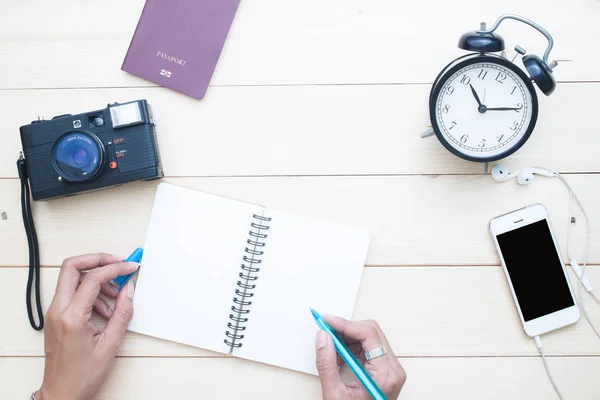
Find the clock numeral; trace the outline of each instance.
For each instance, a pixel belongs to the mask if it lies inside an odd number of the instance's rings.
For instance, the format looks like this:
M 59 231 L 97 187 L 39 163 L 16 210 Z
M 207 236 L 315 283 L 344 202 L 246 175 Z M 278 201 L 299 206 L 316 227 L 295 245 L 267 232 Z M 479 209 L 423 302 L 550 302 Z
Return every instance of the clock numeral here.
M 510 128 L 511 131 L 516 131 L 518 127 L 519 123 L 517 122 L 513 122 L 512 126 Z
M 466 134 L 464 134 L 460 139 L 460 140 L 462 143 L 466 143 L 467 139 L 468 139 L 468 135 Z
M 523 104 L 519 103 L 518 102 L 517 107 L 514 111 L 518 113 L 520 113 L 520 111 L 523 107 Z
M 478 75 L 478 79 L 479 78 L 482 80 L 484 80 L 488 73 L 489 72 L 483 69 L 481 69 Z
M 470 77 L 466 75 L 463 75 L 460 82 L 464 85 L 469 85 L 470 83 Z
M 499 144 L 502 140 L 504 135 L 501 135 L 496 137 L 498 140 L 498 142 Z
M 498 82 L 503 84 L 507 77 L 506 73 L 498 72 L 498 74 L 496 78 L 494 79 Z
M 450 108 L 451 108 L 449 104 L 447 104 L 442 108 L 442 112 L 444 113 L 448 113 Z
M 449 128 L 449 130 L 451 130 L 458 124 L 454 121 L 451 121 L 451 125 L 452 124 Z
M 478 147 L 482 148 L 485 147 L 486 143 L 486 139 L 482 139 L 480 143 L 479 142 Z
M 449 95 L 453 94 L 454 90 L 455 90 L 453 86 L 449 86 L 446 91 L 446 94 Z
M 515 91 L 517 87 L 516 85 L 511 92 L 510 94 L 511 94 L 512 96 Z

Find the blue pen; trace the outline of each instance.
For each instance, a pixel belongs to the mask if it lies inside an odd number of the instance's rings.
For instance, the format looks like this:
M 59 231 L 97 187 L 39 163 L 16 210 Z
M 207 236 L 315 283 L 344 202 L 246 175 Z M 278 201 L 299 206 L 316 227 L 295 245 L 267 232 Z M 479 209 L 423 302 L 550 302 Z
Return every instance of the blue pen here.
M 141 262 L 143 254 L 143 248 L 136 248 L 132 254 L 124 261 L 127 262 L 137 262 L 137 263 Z M 135 272 L 130 274 L 117 277 L 112 281 L 118 286 L 119 290 L 129 281 Z
M 320 329 L 328 333 L 332 339 L 337 352 L 359 380 L 372 397 L 374 400 L 387 400 L 384 394 L 360 363 L 344 343 L 339 338 L 335 332 L 316 311 L 311 308 L 312 315 Z

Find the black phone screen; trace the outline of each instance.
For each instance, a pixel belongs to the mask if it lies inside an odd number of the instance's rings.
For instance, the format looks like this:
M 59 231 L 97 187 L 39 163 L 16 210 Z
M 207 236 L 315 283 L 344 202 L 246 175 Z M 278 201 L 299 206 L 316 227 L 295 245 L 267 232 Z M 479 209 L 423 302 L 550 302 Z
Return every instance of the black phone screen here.
M 554 245 L 549 226 L 546 220 L 542 220 L 496 236 L 497 240 L 521 310 L 524 320 L 529 321 L 554 312 L 573 306 L 574 304 L 564 272 L 561 259 Z

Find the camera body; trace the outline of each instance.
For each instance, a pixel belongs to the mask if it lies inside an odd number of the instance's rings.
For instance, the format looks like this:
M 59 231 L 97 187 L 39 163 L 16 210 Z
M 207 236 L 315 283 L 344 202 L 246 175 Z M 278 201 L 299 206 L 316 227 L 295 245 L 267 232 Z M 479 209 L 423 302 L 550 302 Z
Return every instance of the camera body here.
M 105 109 L 74 115 L 61 115 L 48 120 L 38 120 L 20 128 L 21 139 L 33 200 L 41 200 L 76 194 L 81 192 L 105 188 L 132 181 L 160 179 L 163 175 L 153 121 L 146 100 L 138 100 L 133 102 L 109 104 Z

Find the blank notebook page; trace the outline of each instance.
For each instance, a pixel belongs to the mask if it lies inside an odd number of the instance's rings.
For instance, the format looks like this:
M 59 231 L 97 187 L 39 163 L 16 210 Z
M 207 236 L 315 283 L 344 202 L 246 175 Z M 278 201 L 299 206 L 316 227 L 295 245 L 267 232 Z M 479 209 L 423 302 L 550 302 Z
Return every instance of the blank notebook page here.
M 255 290 L 241 348 L 234 350 L 233 355 L 240 357 L 316 375 L 314 339 L 318 329 L 310 311 L 310 306 L 322 314 L 332 314 L 351 319 L 370 240 L 369 232 L 266 208 L 264 216 L 272 218 L 261 263 Z
M 134 301 L 135 314 L 129 329 L 135 332 L 228 354 L 230 348 L 224 342 L 232 301 L 250 225 L 254 214 L 262 215 L 264 208 L 207 194 L 165 183 L 160 183 L 157 190 L 145 246 L 142 267 L 139 274 Z

